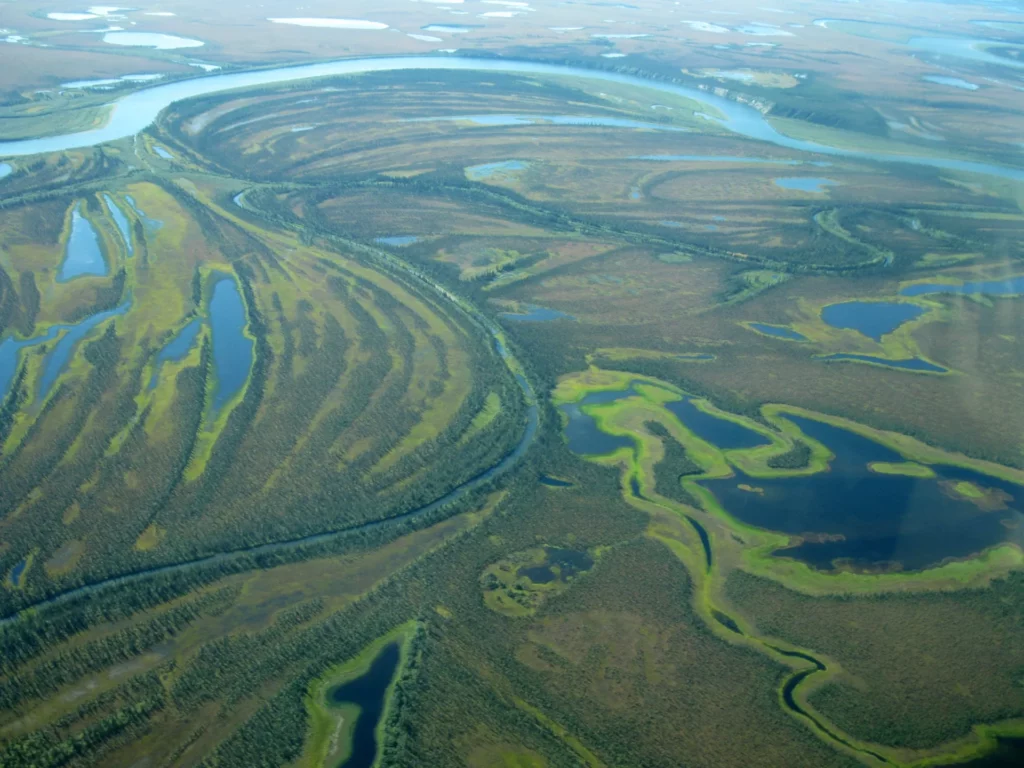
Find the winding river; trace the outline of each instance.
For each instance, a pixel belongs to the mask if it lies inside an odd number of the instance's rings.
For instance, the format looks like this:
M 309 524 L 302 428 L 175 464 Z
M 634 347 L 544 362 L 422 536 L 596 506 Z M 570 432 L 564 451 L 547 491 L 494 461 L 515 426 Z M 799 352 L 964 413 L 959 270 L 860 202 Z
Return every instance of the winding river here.
M 397 71 L 472 71 L 566 77 L 613 83 L 671 94 L 698 102 L 722 116 L 708 118 L 735 134 L 794 150 L 872 161 L 904 163 L 1024 181 L 1024 168 L 959 159 L 883 153 L 841 148 L 793 138 L 777 132 L 759 112 L 751 107 L 694 88 L 608 71 L 516 60 L 434 56 L 398 56 L 346 59 L 327 62 L 206 76 L 145 88 L 113 101 L 105 125 L 83 131 L 48 137 L 0 142 L 0 157 L 19 156 L 87 147 L 132 136 L 147 128 L 166 107 L 183 100 L 232 90 L 268 86 L 315 78 Z

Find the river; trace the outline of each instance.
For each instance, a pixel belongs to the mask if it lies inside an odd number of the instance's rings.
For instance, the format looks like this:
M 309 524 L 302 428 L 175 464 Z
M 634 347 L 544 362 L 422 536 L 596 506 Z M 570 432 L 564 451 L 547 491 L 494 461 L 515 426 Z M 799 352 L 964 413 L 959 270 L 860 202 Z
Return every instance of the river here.
M 746 105 L 690 87 L 607 71 L 516 60 L 437 56 L 398 56 L 346 59 L 327 62 L 206 76 L 159 85 L 137 91 L 114 101 L 104 125 L 79 132 L 0 143 L 0 157 L 20 156 L 88 147 L 136 135 L 153 123 L 162 110 L 182 100 L 238 89 L 268 86 L 307 79 L 395 71 L 470 71 L 569 77 L 607 82 L 668 93 L 698 102 L 718 112 L 722 117 L 708 116 L 712 121 L 741 136 L 796 150 L 863 160 L 911 164 L 1024 181 L 1024 168 L 951 158 L 882 153 L 836 147 L 793 138 L 777 132 L 760 112 Z

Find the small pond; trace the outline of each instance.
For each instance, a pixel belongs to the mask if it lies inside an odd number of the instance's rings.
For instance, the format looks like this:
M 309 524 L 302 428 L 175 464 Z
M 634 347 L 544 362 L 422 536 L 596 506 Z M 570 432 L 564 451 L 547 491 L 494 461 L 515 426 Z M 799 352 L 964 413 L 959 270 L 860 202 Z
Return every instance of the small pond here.
M 374 242 L 394 247 L 403 247 L 411 245 L 419 241 L 421 239 L 417 236 L 391 236 L 376 238 Z
M 546 486 L 556 488 L 564 488 L 573 487 L 574 483 L 551 476 L 541 474 L 538 479 L 540 483 Z
M 787 340 L 796 341 L 807 341 L 805 336 L 788 327 L 761 323 L 749 323 L 749 327 L 758 332 L 771 336 Z
M 931 294 L 976 294 L 996 296 L 1010 296 L 1024 294 L 1024 276 L 1020 276 L 1001 280 L 976 281 L 958 285 L 953 285 L 938 283 L 925 283 L 908 286 L 900 291 L 900 296 L 919 296 Z
M 838 185 L 838 182 L 830 179 L 818 177 L 785 177 L 772 180 L 775 185 L 785 189 L 801 191 L 809 193 L 820 194 L 825 193 L 825 187 Z
M 699 409 L 690 397 L 686 397 L 681 400 L 666 403 L 665 408 L 675 415 L 683 425 L 698 437 L 720 448 L 727 450 L 757 447 L 771 442 L 767 437 L 738 423 L 711 415 Z
M 868 355 L 845 353 L 839 353 L 815 358 L 827 362 L 857 362 L 868 363 L 917 372 L 940 373 L 947 373 L 948 369 L 918 358 L 913 358 L 898 360 L 894 360 Z
M 204 45 L 203 41 L 171 35 L 156 33 L 115 31 L 106 33 L 103 38 L 103 42 L 114 45 L 136 47 L 147 47 L 159 50 L 168 50 L 184 48 L 200 47 Z
M 131 207 L 134 212 L 142 219 L 147 230 L 152 231 L 158 230 L 163 227 L 163 221 L 150 218 L 146 214 L 138 205 L 132 196 L 126 194 L 125 199 Z
M 520 567 L 516 575 L 528 577 L 533 583 L 546 584 L 558 580 L 564 583 L 579 573 L 587 571 L 593 566 L 594 560 L 585 552 L 555 547 L 544 547 L 547 554 L 546 562 L 538 565 Z
M 831 570 L 837 561 L 865 570 L 898 568 L 917 570 L 938 564 L 947 559 L 967 557 L 1004 541 L 1022 541 L 1024 488 L 969 470 L 946 466 L 933 466 L 938 477 L 931 479 L 873 473 L 867 465 L 875 462 L 904 463 L 902 455 L 867 438 L 812 419 L 787 415 L 807 435 L 825 444 L 835 455 L 828 471 L 809 476 L 769 479 L 751 478 L 737 469 L 733 478 L 702 481 L 728 512 L 744 523 L 805 538 L 801 544 L 775 552 L 779 556 L 797 559 L 821 570 Z M 950 490 L 963 481 L 986 491 L 986 503 L 974 502 Z
M 134 252 L 129 221 L 120 208 L 106 192 L 103 196 L 108 211 L 114 220 L 121 235 L 128 257 L 132 257 Z
M 576 318 L 569 314 L 556 310 L 535 305 L 529 304 L 524 306 L 527 312 L 504 312 L 500 313 L 500 317 L 510 320 L 528 322 L 544 322 L 562 319 L 575 320 Z
M 24 572 L 28 565 L 28 559 L 25 559 L 14 566 L 10 573 L 10 578 L 11 584 L 15 587 L 20 587 Z
M 161 158 L 167 160 L 174 159 L 174 155 L 170 152 L 164 148 L 158 145 L 154 145 L 153 149 L 156 154 Z
M 338 686 L 328 692 L 327 698 L 330 703 L 336 705 L 353 705 L 359 709 L 352 731 L 351 754 L 344 763 L 344 768 L 371 768 L 376 761 L 378 748 L 376 729 L 384 710 L 387 691 L 395 676 L 400 659 L 400 649 L 398 643 L 391 643 L 385 647 L 371 663 L 369 670 L 359 677 Z
M 855 330 L 879 342 L 883 336 L 895 330 L 904 323 L 920 316 L 925 312 L 924 308 L 909 303 L 852 301 L 824 306 L 821 314 L 823 321 L 834 328 Z
M 529 163 L 519 160 L 508 160 L 467 167 L 465 172 L 468 179 L 474 181 L 480 181 L 496 177 L 505 177 L 524 170 L 528 167 Z
M 921 79 L 927 82 L 937 84 L 944 85 L 970 91 L 978 90 L 979 86 L 975 84 L 959 78 L 939 75 L 926 75 Z
M 244 334 L 248 322 L 246 309 L 234 278 L 224 277 L 215 282 L 208 310 L 212 331 L 213 362 L 216 374 L 216 386 L 212 410 L 217 411 L 241 390 L 249 376 L 254 356 L 254 341 Z
M 90 221 L 81 214 L 81 206 L 79 202 L 73 210 L 70 236 L 67 244 L 65 258 L 60 268 L 57 278 L 58 282 L 64 282 L 80 276 L 89 275 L 107 275 L 107 265 L 103 257 L 98 234 Z
M 7 163 L 0 163 L 0 179 L 2 179 L 9 175 L 14 171 L 11 165 Z

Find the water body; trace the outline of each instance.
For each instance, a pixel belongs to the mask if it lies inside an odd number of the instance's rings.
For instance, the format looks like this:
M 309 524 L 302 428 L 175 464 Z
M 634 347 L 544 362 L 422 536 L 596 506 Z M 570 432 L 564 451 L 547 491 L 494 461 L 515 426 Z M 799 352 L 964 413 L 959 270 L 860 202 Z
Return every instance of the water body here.
M 645 122 L 630 119 L 596 116 L 544 115 L 490 114 L 465 115 L 416 118 L 407 119 L 402 122 L 469 122 L 482 126 L 501 127 L 546 124 L 564 126 L 608 127 L 679 132 L 690 132 L 686 128 L 659 123 Z
M 883 336 L 895 330 L 901 325 L 922 315 L 926 309 L 912 304 L 889 302 L 869 302 L 854 301 L 829 305 L 823 308 L 821 316 L 824 322 L 833 327 L 840 329 L 853 329 L 879 342 Z
M 700 438 L 718 447 L 726 450 L 757 447 L 771 442 L 768 438 L 753 430 L 732 421 L 716 417 L 701 410 L 694 404 L 692 398 L 687 397 L 680 400 L 665 404 L 665 408 L 674 414 L 684 426 Z
M 245 306 L 234 278 L 224 277 L 215 283 L 208 309 L 212 332 L 213 361 L 216 374 L 216 386 L 212 410 L 217 411 L 241 390 L 248 378 L 254 355 L 254 342 L 244 332 L 248 322 Z
M 560 411 L 565 414 L 568 420 L 565 431 L 569 449 L 575 453 L 582 455 L 601 455 L 613 452 L 623 447 L 632 447 L 633 441 L 627 437 L 611 435 L 599 429 L 594 418 L 583 411 L 584 406 L 610 403 L 637 394 L 631 387 L 626 390 L 617 390 L 598 392 L 587 395 L 584 399 L 576 403 L 565 404 L 559 407 Z
M 148 388 L 152 389 L 157 385 L 160 369 L 164 362 L 170 360 L 180 360 L 192 349 L 203 323 L 197 318 L 188 324 L 161 350 L 156 359 L 154 371 Z
M 909 297 L 933 294 L 977 294 L 995 296 L 1012 296 L 1024 294 L 1024 276 L 1019 276 L 1002 280 L 978 281 L 970 282 L 960 285 L 951 285 L 939 283 L 926 283 L 909 286 L 900 291 L 900 295 Z
M 119 78 L 111 78 L 90 80 L 74 81 L 63 83 L 60 87 L 70 89 L 87 89 L 98 88 L 102 89 L 117 85 L 122 85 L 126 83 L 155 81 L 164 78 L 163 74 L 140 74 L 136 75 L 126 75 Z
M 712 119 L 722 127 L 739 135 L 795 150 L 859 159 L 904 163 L 1024 180 L 1024 168 L 950 158 L 892 154 L 846 149 L 793 138 L 779 133 L 753 108 L 698 89 L 624 74 L 533 62 L 438 56 L 397 56 L 374 58 L 350 59 L 254 71 L 222 74 L 164 84 L 140 90 L 116 100 L 112 105 L 106 124 L 100 127 L 63 135 L 15 141 L 0 142 L 0 156 L 17 156 L 86 147 L 134 135 L 149 126 L 163 109 L 180 100 L 240 88 L 263 86 L 312 78 L 386 71 L 429 71 L 448 70 L 517 73 L 554 76 L 568 76 L 603 82 L 608 82 L 672 94 L 696 101 L 722 115 Z
M 868 355 L 845 353 L 838 353 L 815 358 L 827 362 L 858 362 L 882 365 L 893 368 L 918 372 L 939 373 L 947 373 L 948 369 L 918 358 L 913 358 L 898 360 L 894 360 Z
M 0 343 L 0 400 L 6 397 L 16 374 L 18 369 L 20 351 L 25 348 L 39 345 L 54 340 L 61 333 L 69 328 L 69 326 L 54 326 L 48 329 L 46 333 L 31 339 L 23 340 L 17 339 L 12 336 L 5 339 Z
M 136 47 L 146 47 L 161 50 L 168 50 L 184 48 L 200 47 L 204 45 L 203 41 L 171 35 L 156 33 L 114 31 L 104 35 L 103 42 L 114 45 Z
M 593 565 L 593 560 L 586 552 L 554 547 L 545 547 L 547 554 L 546 562 L 539 565 L 522 567 L 517 571 L 517 575 L 526 577 L 537 584 L 546 584 L 558 580 L 564 583 L 579 573 L 589 570 Z M 553 570 L 557 565 L 558 571 Z
M 749 323 L 749 327 L 761 333 L 771 336 L 787 340 L 796 341 L 807 341 L 805 336 L 788 327 L 759 323 Z
M 13 586 L 20 587 L 23 574 L 28 564 L 28 560 L 26 558 L 14 566 L 10 574 L 10 579 Z
M 522 313 L 504 312 L 499 315 L 508 320 L 528 322 L 546 322 L 558 319 L 576 320 L 574 316 L 560 311 L 531 304 L 524 307 L 529 311 Z
M 697 532 L 702 544 L 705 556 L 707 570 L 710 570 L 713 564 L 713 555 L 709 536 L 706 530 L 698 521 L 687 515 L 687 519 Z
M 978 85 L 959 78 L 935 75 L 925 75 L 922 79 L 927 82 L 954 87 L 961 89 L 974 91 L 979 89 Z
M 155 153 L 162 159 L 169 160 L 174 159 L 174 155 L 164 148 L 160 146 L 154 146 L 153 148 Z
M 524 170 L 528 167 L 529 163 L 519 160 L 509 160 L 468 167 L 464 170 L 468 179 L 475 181 L 479 181 Z
M 59 330 L 67 330 L 47 355 L 40 380 L 39 392 L 40 398 L 44 398 L 49 392 L 53 384 L 66 367 L 79 342 L 95 328 L 105 321 L 113 317 L 125 314 L 131 305 L 130 299 L 117 308 L 95 314 L 73 326 L 59 326 Z
M 127 218 L 120 208 L 108 194 L 104 193 L 103 197 L 108 210 L 114 220 L 121 235 L 128 257 L 132 257 L 134 253 L 131 235 L 131 229 Z
M 350 704 L 359 707 L 352 733 L 351 755 L 344 763 L 344 768 L 372 768 L 377 756 L 378 747 L 376 733 L 376 727 L 384 711 L 387 690 L 394 679 L 400 659 L 400 649 L 398 643 L 391 643 L 385 647 L 373 661 L 368 671 L 361 676 L 328 691 L 327 700 L 335 705 Z
M 380 237 L 375 239 L 376 244 L 377 243 L 394 247 L 403 247 L 411 245 L 419 241 L 421 237 L 415 236 L 391 236 L 389 237 Z
M 136 214 L 141 218 L 146 229 L 152 231 L 159 230 L 163 225 L 163 221 L 150 218 L 138 205 L 133 197 L 129 195 L 125 195 L 125 199 Z
M 863 436 L 807 418 L 786 416 L 807 435 L 825 444 L 835 455 L 828 471 L 809 476 L 768 479 L 751 478 L 737 469 L 734 478 L 703 481 L 727 511 L 741 521 L 765 529 L 805 537 L 804 543 L 777 551 L 775 555 L 800 560 L 819 570 L 831 570 L 837 560 L 865 570 L 894 567 L 917 570 L 941 563 L 948 558 L 964 558 L 1008 540 L 1020 541 L 1024 535 L 1019 526 L 1024 520 L 1024 487 L 961 468 L 933 466 L 938 478 L 926 479 L 873 473 L 867 468 L 870 462 L 905 462 L 900 454 Z M 946 491 L 949 483 L 969 481 L 980 487 L 996 489 L 1005 494 L 1006 508 L 987 511 Z M 739 489 L 741 483 L 754 490 Z
M 73 211 L 70 237 L 67 244 L 65 257 L 57 277 L 58 282 L 65 282 L 82 275 L 95 275 L 102 276 L 107 274 L 107 265 L 103 257 L 98 234 L 92 224 L 81 213 L 81 203 L 78 203 Z
M 2 179 L 9 175 L 14 171 L 11 165 L 7 163 L 0 163 L 0 179 Z
M 826 178 L 804 177 L 788 177 L 784 178 L 777 178 L 772 181 L 775 185 L 785 189 L 802 191 L 810 193 L 821 194 L 825 192 L 825 187 L 838 185 L 838 182 Z

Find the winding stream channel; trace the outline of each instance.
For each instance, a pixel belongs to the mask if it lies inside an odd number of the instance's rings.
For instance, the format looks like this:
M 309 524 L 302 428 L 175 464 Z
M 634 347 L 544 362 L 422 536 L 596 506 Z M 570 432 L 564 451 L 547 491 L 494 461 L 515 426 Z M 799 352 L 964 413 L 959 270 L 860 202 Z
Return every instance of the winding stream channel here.
M 751 107 L 695 88 L 607 71 L 518 60 L 431 56 L 397 56 L 345 59 L 319 63 L 207 76 L 142 89 L 113 102 L 105 124 L 96 128 L 55 136 L 0 142 L 0 157 L 28 155 L 87 147 L 132 136 L 147 128 L 166 107 L 183 100 L 238 89 L 266 86 L 316 78 L 396 71 L 475 71 L 567 77 L 613 83 L 676 95 L 699 103 L 719 113 L 722 117 L 708 116 L 710 120 L 738 135 L 795 150 L 871 161 L 904 163 L 1024 181 L 1024 169 L 963 159 L 883 153 L 843 148 L 793 138 L 777 132 L 760 112 Z

